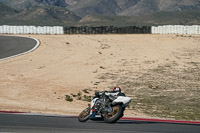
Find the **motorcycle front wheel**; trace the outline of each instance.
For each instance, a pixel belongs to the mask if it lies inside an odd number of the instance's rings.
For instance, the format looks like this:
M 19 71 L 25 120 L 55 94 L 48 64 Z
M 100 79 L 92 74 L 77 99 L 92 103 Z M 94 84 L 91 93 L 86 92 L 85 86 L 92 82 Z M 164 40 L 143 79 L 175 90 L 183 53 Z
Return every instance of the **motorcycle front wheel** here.
M 124 110 L 122 106 L 118 105 L 112 107 L 112 112 L 106 112 L 104 117 L 104 121 L 108 123 L 114 123 L 122 117 L 123 115 Z
M 87 108 L 80 113 L 78 117 L 78 119 L 80 122 L 84 122 L 88 120 L 90 115 L 90 107 Z

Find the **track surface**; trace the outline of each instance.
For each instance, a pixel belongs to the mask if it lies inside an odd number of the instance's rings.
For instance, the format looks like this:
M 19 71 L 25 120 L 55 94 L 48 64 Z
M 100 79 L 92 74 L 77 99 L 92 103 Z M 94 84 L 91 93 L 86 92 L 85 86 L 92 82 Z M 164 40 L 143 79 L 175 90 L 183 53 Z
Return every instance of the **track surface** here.
M 0 113 L 0 133 L 3 132 L 32 133 L 49 133 L 53 132 L 60 133 L 66 132 L 75 133 L 104 133 L 102 132 L 109 133 L 199 133 L 200 131 L 200 125 L 198 124 L 181 124 L 153 122 L 142 121 L 120 120 L 117 123 L 113 124 L 109 124 L 105 123 L 102 121 L 92 121 L 90 120 L 84 123 L 80 123 L 77 119 L 78 118 L 70 117 L 64 117 L 46 116 L 32 115 L 12 114 L 8 114 Z
M 37 44 L 37 41 L 33 39 L 29 38 L 22 37 L 6 36 L 0 36 L 0 60 L 5 58 L 14 56 L 22 54 L 27 52 L 28 51 L 32 50 Z

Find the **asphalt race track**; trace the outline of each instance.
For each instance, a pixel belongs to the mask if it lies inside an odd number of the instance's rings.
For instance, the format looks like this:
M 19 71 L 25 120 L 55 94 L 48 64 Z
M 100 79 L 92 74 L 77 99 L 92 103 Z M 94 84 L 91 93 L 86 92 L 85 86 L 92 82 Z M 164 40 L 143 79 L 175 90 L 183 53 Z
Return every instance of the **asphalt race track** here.
M 117 123 L 113 124 L 109 124 L 105 123 L 102 121 L 93 121 L 89 120 L 89 121 L 83 123 L 79 122 L 77 118 L 76 117 L 58 116 L 49 116 L 35 115 L 13 114 L 0 113 L 0 133 L 8 133 L 12 132 L 16 133 L 69 133 L 67 132 L 74 133 L 199 133 L 200 131 L 200 125 L 198 124 L 189 124 L 169 123 L 157 122 L 143 121 L 123 120 L 119 120 Z
M 36 48 L 37 46 L 38 48 L 39 42 L 37 40 L 30 38 L 23 37 L 7 36 L 0 36 L 0 60 L 6 59 L 12 57 L 30 52 Z

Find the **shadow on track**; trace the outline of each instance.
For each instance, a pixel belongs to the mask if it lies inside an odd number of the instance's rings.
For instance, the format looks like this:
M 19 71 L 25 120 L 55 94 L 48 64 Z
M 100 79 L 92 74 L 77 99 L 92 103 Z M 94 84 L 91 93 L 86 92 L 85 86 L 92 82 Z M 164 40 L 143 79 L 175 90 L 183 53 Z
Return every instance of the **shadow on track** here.
M 163 122 L 157 122 L 143 121 L 120 121 L 116 123 L 119 124 L 167 124 L 180 125 L 185 125 L 196 126 L 200 126 L 199 124 L 195 124 L 183 123 L 177 123 Z
M 137 121 L 131 120 L 133 121 L 129 120 L 120 120 L 115 123 L 107 123 L 110 124 L 119 124 L 120 126 L 120 124 L 124 125 L 131 124 L 137 124 L 135 125 L 142 124 L 166 124 L 181 125 L 196 126 L 200 126 L 200 124 L 196 124 L 184 123 L 174 123 L 170 122 L 172 123 L 168 122 L 160 122 L 146 121 Z M 97 119 L 99 120 L 88 120 L 91 121 L 95 123 L 106 123 L 101 119 Z

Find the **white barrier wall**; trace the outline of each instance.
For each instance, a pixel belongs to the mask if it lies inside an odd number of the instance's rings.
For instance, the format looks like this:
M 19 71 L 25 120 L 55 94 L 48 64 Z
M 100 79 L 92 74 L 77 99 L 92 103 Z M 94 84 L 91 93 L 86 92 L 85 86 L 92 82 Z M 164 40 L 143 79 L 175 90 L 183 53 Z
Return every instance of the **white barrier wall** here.
M 40 27 L 42 26 L 16 26 L 2 25 L 4 26 L 0 26 L 0 34 L 64 34 L 64 28 L 60 26 L 55 26 L 51 27 L 47 26 Z
M 200 26 L 198 25 L 187 26 L 179 25 L 166 25 L 162 26 L 152 26 L 151 29 L 151 33 L 154 34 L 186 34 L 193 35 L 191 34 L 199 35 L 200 33 Z
M 0 34 L 64 34 L 64 28 L 60 26 L 52 26 L 54 27 L 46 26 L 16 26 L 2 25 L 4 26 L 0 26 Z M 190 35 L 194 34 L 195 35 L 199 35 L 200 33 L 200 25 L 185 26 L 181 25 L 166 25 L 162 26 L 152 26 L 151 29 L 151 33 L 154 34 L 186 34 Z

